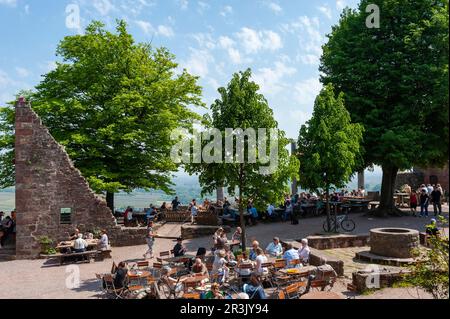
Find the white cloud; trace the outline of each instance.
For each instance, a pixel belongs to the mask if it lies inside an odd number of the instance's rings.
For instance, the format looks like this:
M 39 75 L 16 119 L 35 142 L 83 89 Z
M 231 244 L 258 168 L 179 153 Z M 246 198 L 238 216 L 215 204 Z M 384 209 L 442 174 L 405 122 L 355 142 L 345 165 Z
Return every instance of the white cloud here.
M 267 5 L 274 13 L 278 14 L 282 12 L 282 10 L 281 6 L 276 3 L 272 2 L 268 3 Z
M 157 30 L 157 34 L 162 36 L 169 37 L 173 37 L 174 35 L 174 33 L 171 27 L 169 26 L 159 25 Z
M 93 5 L 96 10 L 97 10 L 99 14 L 103 16 L 107 16 L 111 11 L 115 10 L 115 6 L 108 0 L 93 0 Z
M 0 5 L 5 5 L 11 7 L 16 7 L 17 3 L 17 0 L 0 0 Z
M 203 14 L 204 12 L 205 11 L 210 8 L 210 5 L 207 3 L 202 1 L 198 1 L 198 7 L 197 11 L 199 14 Z
M 318 77 L 314 77 L 312 78 L 306 79 L 299 82 L 295 83 L 294 88 L 294 95 L 299 104 L 307 106 L 312 107 L 314 103 L 316 97 L 320 92 L 322 85 L 319 81 Z
M 280 61 L 276 61 L 273 68 L 260 68 L 253 76 L 255 82 L 259 84 L 262 94 L 269 94 L 273 95 L 279 92 L 283 89 L 287 89 L 290 85 L 287 83 L 283 83 L 282 80 L 284 77 L 289 76 L 295 74 L 297 70 L 293 67 L 291 67 Z
M 192 74 L 202 77 L 206 77 L 209 72 L 209 63 L 215 62 L 213 56 L 206 50 L 201 50 L 190 48 L 191 53 L 187 61 L 182 65 L 185 65 L 187 70 Z
M 210 33 L 196 33 L 191 35 L 197 42 L 200 47 L 203 48 L 210 50 L 214 49 L 216 46 L 216 41 L 215 41 Z
M 309 120 L 311 119 L 312 115 L 312 113 L 301 110 L 295 109 L 297 110 L 293 110 L 289 111 L 289 117 L 290 121 L 294 122 L 296 126 L 300 126 L 299 127 L 304 124 Z
M 306 65 L 318 65 L 320 61 L 320 57 L 318 55 L 310 54 L 300 54 L 297 56 L 297 60 Z
M 224 7 L 223 8 L 220 13 L 220 15 L 224 16 L 224 17 L 228 15 L 233 13 L 233 8 L 230 6 L 228 5 Z
M 330 19 L 332 18 L 332 12 L 329 6 L 327 5 L 322 5 L 324 6 L 320 6 L 319 5 L 318 10 L 321 12 L 327 17 Z
M 347 5 L 346 0 L 336 0 L 336 7 L 339 11 L 340 10 L 344 9 Z
M 25 68 L 21 67 L 16 67 L 15 70 L 18 76 L 22 78 L 28 77 L 31 74 L 30 71 Z
M 283 47 L 282 41 L 279 35 L 274 32 L 269 30 L 257 31 L 247 27 L 243 27 L 236 35 L 239 41 L 242 45 L 247 53 L 255 53 L 263 49 L 274 51 L 279 49 Z
M 180 7 L 182 10 L 186 10 L 188 7 L 189 2 L 186 0 L 179 0 Z
M 146 35 L 151 34 L 155 32 L 155 30 L 151 24 L 152 23 L 146 22 L 148 21 L 137 20 L 136 23 L 142 30 Z
M 226 49 L 231 47 L 235 45 L 234 44 L 235 42 L 230 38 L 226 36 L 220 36 L 218 41 L 221 48 L 222 48 Z
M 242 63 L 242 58 L 240 53 L 238 49 L 232 48 L 228 48 L 227 52 L 231 60 L 234 64 L 238 64 Z

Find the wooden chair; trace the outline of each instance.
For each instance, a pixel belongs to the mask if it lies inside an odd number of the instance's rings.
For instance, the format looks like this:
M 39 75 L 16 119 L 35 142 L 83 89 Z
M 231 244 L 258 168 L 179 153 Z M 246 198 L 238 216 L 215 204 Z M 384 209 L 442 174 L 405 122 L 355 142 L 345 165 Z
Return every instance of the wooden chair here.
M 277 259 L 273 264 L 273 268 L 278 269 L 282 269 L 286 267 L 287 263 L 288 262 L 284 259 Z
M 272 274 L 271 270 L 274 268 L 273 263 L 269 262 L 266 263 L 262 263 L 261 266 L 261 268 L 267 268 L 268 270 L 269 271 L 265 274 L 260 275 L 262 282 L 268 282 L 272 288 L 274 285 L 272 281 Z
M 329 285 L 329 282 L 325 280 L 315 280 L 311 281 L 311 289 L 320 290 L 320 291 L 324 291 L 327 286 Z
M 290 266 L 294 266 L 294 267 L 300 264 L 301 264 L 301 260 L 299 259 L 294 259 L 289 262 Z
M 162 263 L 155 262 L 154 264 L 153 262 L 153 268 L 160 269 L 161 269 L 163 265 L 162 264 Z
M 184 299 L 200 299 L 201 297 L 200 293 L 184 293 L 182 297 Z
M 163 263 L 164 260 L 158 257 L 156 257 L 157 262 L 159 263 Z
M 111 274 L 115 274 L 117 270 L 118 267 L 117 266 L 115 262 L 113 261 L 112 267 L 111 270 Z
M 293 283 L 285 288 L 284 291 L 287 297 L 287 299 L 299 299 L 300 295 L 299 291 L 299 287 L 298 283 Z
M 115 298 L 116 299 L 122 299 L 124 298 L 125 288 L 115 288 L 113 276 L 111 274 L 107 274 L 103 276 L 103 280 L 105 284 L 105 290 L 107 294 Z
M 146 268 L 150 267 L 149 266 L 149 261 L 138 261 L 136 264 L 139 269 Z
M 169 257 L 170 255 L 170 251 L 162 251 L 164 252 L 160 252 L 160 257 Z
M 283 290 L 280 290 L 278 293 L 277 297 L 279 297 L 276 299 L 286 299 L 286 296 Z
M 190 290 L 194 290 L 199 284 L 198 282 L 188 281 L 190 282 L 185 282 L 183 283 L 184 287 L 184 291 L 186 292 Z

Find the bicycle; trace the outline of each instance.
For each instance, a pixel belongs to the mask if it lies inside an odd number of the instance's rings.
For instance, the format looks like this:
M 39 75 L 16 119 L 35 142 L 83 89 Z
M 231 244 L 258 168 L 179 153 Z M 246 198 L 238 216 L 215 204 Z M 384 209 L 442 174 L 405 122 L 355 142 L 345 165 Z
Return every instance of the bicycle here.
M 326 232 L 331 232 L 335 230 L 338 231 L 339 228 L 341 228 L 345 231 L 350 232 L 354 230 L 356 225 L 354 221 L 350 219 L 349 219 L 347 214 L 343 214 L 345 215 L 341 215 L 335 216 L 337 217 L 331 216 L 329 224 L 330 228 L 328 228 L 328 224 L 326 220 L 323 224 L 323 230 Z

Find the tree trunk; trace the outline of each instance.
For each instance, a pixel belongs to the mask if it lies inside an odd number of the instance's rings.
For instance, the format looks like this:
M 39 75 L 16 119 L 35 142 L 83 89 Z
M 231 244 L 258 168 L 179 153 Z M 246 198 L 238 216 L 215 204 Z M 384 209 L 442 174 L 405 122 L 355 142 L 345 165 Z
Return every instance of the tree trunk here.
M 395 189 L 395 185 L 398 168 L 394 166 L 388 165 L 383 165 L 382 168 L 383 172 L 381 189 L 380 202 L 379 207 L 373 212 L 374 216 L 383 217 L 387 215 L 400 215 L 401 212 L 395 205 L 393 197 Z
M 326 187 L 326 205 L 327 223 L 327 228 L 329 232 L 331 229 L 330 221 L 331 221 L 330 209 L 329 200 L 329 186 L 327 182 Z M 336 231 L 336 222 L 335 224 L 335 233 Z
M 114 193 L 108 192 L 106 194 L 106 199 L 107 205 L 111 210 L 111 211 L 114 215 Z
M 223 203 L 224 197 L 224 187 L 217 187 L 216 192 L 216 196 L 217 202 L 220 201 L 222 201 Z
M 243 176 L 244 172 L 243 171 L 244 168 L 242 163 L 240 164 L 239 177 L 239 208 L 240 222 L 240 226 L 242 231 L 241 240 L 242 252 L 246 251 L 246 244 L 245 225 L 244 210 L 243 191 L 244 185 Z

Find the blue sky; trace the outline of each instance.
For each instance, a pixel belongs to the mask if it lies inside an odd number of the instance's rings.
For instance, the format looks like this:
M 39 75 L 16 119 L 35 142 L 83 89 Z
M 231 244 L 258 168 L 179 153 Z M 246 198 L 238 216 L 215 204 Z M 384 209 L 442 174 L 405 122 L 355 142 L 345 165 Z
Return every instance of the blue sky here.
M 209 105 L 217 96 L 217 88 L 226 85 L 234 72 L 250 67 L 253 71 L 253 78 L 260 86 L 262 92 L 267 98 L 281 129 L 285 130 L 288 137 L 297 138 L 299 128 L 311 115 L 314 99 L 320 90 L 318 66 L 321 53 L 321 46 L 326 40 L 325 36 L 338 21 L 340 13 L 345 6 L 356 7 L 358 0 L 216 0 L 212 1 L 176 0 L 75 0 L 68 1 L 40 0 L 0 0 L 0 106 L 10 100 L 18 90 L 31 88 L 38 84 L 42 75 L 52 69 L 57 58 L 55 52 L 57 44 L 64 36 L 83 32 L 84 27 L 93 19 L 104 21 L 112 30 L 116 18 L 125 19 L 129 25 L 129 30 L 138 42 L 151 42 L 156 46 L 165 46 L 176 56 L 181 68 L 186 68 L 192 73 L 201 77 L 200 82 L 204 89 L 204 101 Z M 66 7 L 72 4 L 77 5 L 80 11 L 80 29 L 68 28 L 66 24 Z

